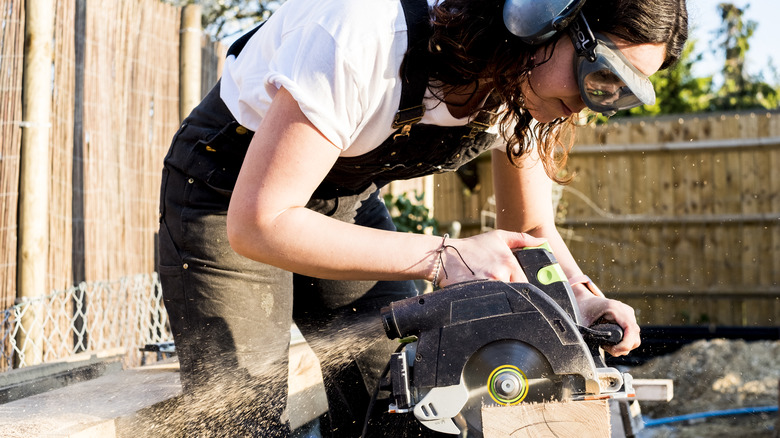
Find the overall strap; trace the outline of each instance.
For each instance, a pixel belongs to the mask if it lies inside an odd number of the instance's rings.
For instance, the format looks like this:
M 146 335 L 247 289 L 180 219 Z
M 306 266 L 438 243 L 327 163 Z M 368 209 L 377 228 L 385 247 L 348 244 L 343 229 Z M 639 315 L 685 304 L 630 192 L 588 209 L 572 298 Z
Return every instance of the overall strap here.
M 496 123 L 498 117 L 498 113 L 494 111 L 489 111 L 484 109 L 477 113 L 477 114 L 467 125 L 470 129 L 469 133 L 463 136 L 464 139 L 474 139 L 476 135 L 486 130 Z M 483 107 L 493 107 L 498 104 L 498 95 L 494 92 L 487 97 Z
M 424 115 L 425 109 L 422 104 L 429 79 L 428 65 L 425 58 L 425 48 L 431 34 L 430 19 L 427 0 L 400 0 L 402 5 L 407 26 L 407 34 L 408 38 L 407 53 L 402 65 L 401 72 L 402 87 L 400 103 L 392 125 L 393 129 L 402 129 L 401 133 L 395 135 L 408 136 L 412 125 L 420 121 Z
M 230 56 L 233 55 L 237 57 L 243 49 L 249 40 L 259 29 L 264 23 L 263 22 L 245 34 L 235 41 L 229 48 L 226 56 Z

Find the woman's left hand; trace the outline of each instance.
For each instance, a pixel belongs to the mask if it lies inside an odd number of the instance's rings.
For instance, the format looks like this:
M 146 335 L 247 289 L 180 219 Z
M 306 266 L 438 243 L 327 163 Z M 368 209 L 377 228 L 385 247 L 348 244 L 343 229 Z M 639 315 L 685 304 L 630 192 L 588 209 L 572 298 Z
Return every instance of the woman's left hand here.
M 623 330 L 623 340 L 618 344 L 611 346 L 603 346 L 603 349 L 612 356 L 621 356 L 626 355 L 632 350 L 636 348 L 640 345 L 640 328 L 637 322 L 633 308 L 619 301 L 593 295 L 580 296 L 577 303 L 583 318 L 583 325 L 590 326 L 601 319 L 618 324 Z

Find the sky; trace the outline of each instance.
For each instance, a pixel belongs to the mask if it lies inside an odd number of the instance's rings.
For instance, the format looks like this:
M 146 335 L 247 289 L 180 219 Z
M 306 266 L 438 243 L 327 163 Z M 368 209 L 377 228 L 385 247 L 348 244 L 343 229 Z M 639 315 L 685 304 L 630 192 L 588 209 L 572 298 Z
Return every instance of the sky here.
M 747 58 L 747 70 L 752 76 L 762 70 L 768 73 L 763 78 L 769 82 L 775 83 L 779 78 L 772 77 L 772 73 L 768 71 L 766 67 L 770 58 L 776 69 L 780 70 L 780 0 L 688 0 L 689 22 L 692 30 L 691 37 L 697 39 L 696 52 L 705 53 L 705 59 L 695 65 L 693 72 L 695 76 L 703 76 L 718 75 L 723 63 L 722 53 L 718 52 L 717 57 L 710 54 L 711 49 L 718 48 L 712 43 L 715 39 L 714 31 L 718 29 L 722 22 L 717 9 L 717 5 L 722 2 L 730 2 L 741 8 L 749 5 L 745 13 L 745 19 L 757 22 L 758 26 L 751 40 Z

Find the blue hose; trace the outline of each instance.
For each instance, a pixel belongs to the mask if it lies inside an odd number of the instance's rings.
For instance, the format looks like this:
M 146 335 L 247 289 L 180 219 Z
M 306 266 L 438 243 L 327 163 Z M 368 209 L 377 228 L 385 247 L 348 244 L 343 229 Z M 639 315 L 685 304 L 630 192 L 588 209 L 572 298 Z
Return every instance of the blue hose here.
M 697 419 L 723 416 L 752 414 L 778 412 L 778 406 L 770 406 L 766 407 L 753 407 L 734 409 L 696 413 L 664 418 L 654 419 L 644 419 L 644 423 L 645 427 L 652 427 L 671 423 Z

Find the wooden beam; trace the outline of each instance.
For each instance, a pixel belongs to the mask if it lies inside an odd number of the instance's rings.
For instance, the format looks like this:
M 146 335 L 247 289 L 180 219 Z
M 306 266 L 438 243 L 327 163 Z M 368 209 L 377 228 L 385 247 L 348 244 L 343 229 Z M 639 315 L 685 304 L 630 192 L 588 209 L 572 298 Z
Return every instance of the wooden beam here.
M 591 400 L 593 401 L 561 402 L 532 404 L 524 403 L 509 407 L 497 406 L 483 407 L 482 414 L 483 434 L 485 438 L 540 438 L 567 437 L 590 438 L 609 438 L 611 433 L 610 424 L 610 412 L 607 400 Z
M 780 146 L 780 137 L 761 137 L 759 138 L 717 139 L 709 140 L 666 142 L 643 144 L 636 143 L 630 144 L 576 145 L 572 150 L 572 155 L 597 154 L 634 153 L 643 152 L 668 152 L 691 151 L 714 150 L 726 149 L 763 148 L 772 148 Z
M 187 4 L 182 10 L 180 65 L 180 119 L 182 120 L 188 116 L 192 109 L 196 107 L 202 98 L 201 94 L 202 46 L 202 28 L 201 24 L 202 6 L 194 4 Z
M 653 226 L 678 225 L 716 225 L 720 226 L 754 224 L 775 224 L 780 222 L 780 212 L 770 212 L 768 213 L 740 214 L 719 214 L 697 215 L 671 216 L 629 214 L 618 215 L 614 214 L 607 214 L 600 216 L 568 218 L 556 223 L 560 226 L 610 226 L 620 225 Z
M 724 286 L 694 289 L 686 286 L 672 286 L 664 285 L 662 286 L 652 286 L 652 291 L 649 286 L 645 289 L 631 288 L 627 287 L 609 291 L 609 296 L 619 300 L 633 298 L 662 298 L 667 300 L 673 296 L 673 298 L 728 299 L 751 300 L 758 300 L 768 298 L 775 298 L 779 295 L 777 286 L 771 285 L 743 285 L 741 290 L 734 286 Z
M 29 300 L 44 296 L 48 293 L 49 207 L 50 167 L 50 149 L 52 102 L 52 71 L 54 24 L 54 5 L 52 0 L 28 0 L 25 4 L 25 44 L 23 82 L 23 110 L 20 176 L 19 186 L 17 272 L 17 295 L 20 300 Z M 16 336 L 23 362 L 27 365 L 39 364 L 43 359 L 43 315 L 40 306 L 34 305 L 22 317 L 23 330 Z

